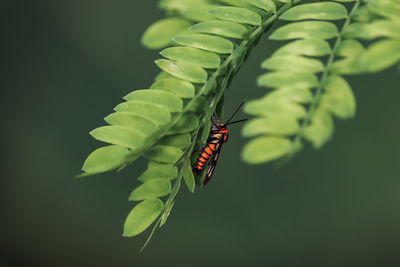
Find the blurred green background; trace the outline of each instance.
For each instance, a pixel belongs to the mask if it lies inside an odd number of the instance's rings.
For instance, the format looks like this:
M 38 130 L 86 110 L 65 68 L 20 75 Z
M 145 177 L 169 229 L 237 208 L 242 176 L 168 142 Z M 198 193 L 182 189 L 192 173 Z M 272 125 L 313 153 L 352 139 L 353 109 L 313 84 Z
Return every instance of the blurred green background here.
M 156 7 L 156 1 L 101 0 L 59 1 L 5 1 L 1 5 L 2 48 L 1 67 L 2 150 L 0 256 L 0 266 L 380 266 L 400 266 L 400 175 L 399 72 L 395 68 L 376 75 L 351 77 L 350 81 L 355 91 L 358 107 L 356 119 L 336 122 L 335 137 L 318 152 L 309 147 L 282 168 L 277 169 L 272 165 L 249 166 L 240 161 L 240 153 L 244 143 L 239 125 L 232 126 L 230 140 L 224 147 L 214 178 L 208 186 L 193 195 L 183 186 L 168 222 L 155 236 L 143 253 L 138 252 L 148 233 L 129 239 L 122 237 L 123 221 L 134 204 L 127 201 L 128 194 L 138 183 L 136 178 L 145 167 L 145 160 L 140 160 L 118 174 L 108 173 L 83 179 L 75 179 L 86 156 L 101 144 L 88 135 L 89 131 L 104 124 L 103 120 L 130 90 L 147 88 L 158 71 L 153 61 L 159 57 L 156 52 L 143 49 L 139 40 L 146 26 L 164 15 Z M 251 99 L 263 95 L 266 90 L 256 87 L 255 80 L 262 71 L 259 67 L 261 60 L 270 54 L 276 45 L 264 38 L 234 80 L 226 98 L 226 110 L 231 112 L 244 98 Z

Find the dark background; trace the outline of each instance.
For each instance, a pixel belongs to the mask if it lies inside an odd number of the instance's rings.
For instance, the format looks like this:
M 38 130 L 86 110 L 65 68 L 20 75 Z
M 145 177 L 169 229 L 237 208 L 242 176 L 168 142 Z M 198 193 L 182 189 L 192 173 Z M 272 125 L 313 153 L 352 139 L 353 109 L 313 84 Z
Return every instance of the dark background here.
M 317 152 L 309 146 L 283 168 L 277 169 L 272 165 L 249 166 L 240 161 L 240 152 L 246 140 L 241 137 L 239 125 L 232 126 L 230 140 L 225 146 L 213 182 L 193 195 L 183 186 L 168 222 L 155 236 L 143 253 L 138 252 L 148 233 L 129 239 L 122 237 L 123 221 L 133 205 L 126 200 L 130 192 L 138 183 L 136 177 L 144 169 L 145 161 L 140 160 L 118 174 L 108 173 L 83 179 L 75 179 L 86 156 L 101 144 L 88 135 L 89 131 L 104 124 L 103 120 L 129 91 L 148 87 L 158 71 L 153 61 L 158 58 L 157 52 L 142 49 L 139 39 L 147 25 L 163 16 L 153 1 L 104 0 L 58 1 L 1 1 L 1 80 L 2 156 L 0 204 L 0 266 L 344 266 L 400 266 L 400 191 L 399 158 L 400 143 L 398 70 L 394 68 L 380 74 L 350 78 L 358 103 L 356 119 L 345 121 L 336 120 L 335 138 Z M 263 95 L 266 90 L 256 87 L 255 80 L 262 71 L 259 67 L 261 60 L 270 54 L 275 45 L 264 38 L 233 82 L 227 96 L 226 110 L 231 111 L 244 98 L 251 99 Z

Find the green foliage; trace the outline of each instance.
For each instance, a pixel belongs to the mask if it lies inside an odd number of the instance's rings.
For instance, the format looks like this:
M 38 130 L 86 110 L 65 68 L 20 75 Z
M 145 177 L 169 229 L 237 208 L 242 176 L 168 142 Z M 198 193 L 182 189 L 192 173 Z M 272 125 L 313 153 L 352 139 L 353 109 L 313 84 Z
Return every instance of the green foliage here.
M 255 44 L 277 18 L 292 22 L 278 28 L 268 37 L 272 40 L 291 41 L 280 47 L 271 57 L 262 62 L 262 68 L 269 71 L 258 78 L 258 85 L 274 89 L 261 98 L 249 101 L 245 106 L 245 113 L 256 116 L 243 127 L 243 136 L 253 138 L 243 150 L 243 160 L 249 163 L 256 164 L 291 156 L 300 151 L 304 140 L 311 142 L 318 149 L 332 137 L 334 126 L 332 116 L 344 119 L 354 116 L 356 104 L 351 88 L 344 78 L 344 74 L 375 72 L 391 66 L 400 60 L 400 2 L 396 0 L 371 0 L 367 2 L 346 0 L 299 4 L 302 0 L 160 0 L 159 7 L 166 11 L 167 17 L 150 25 L 142 37 L 143 45 L 151 49 L 163 49 L 160 53 L 164 58 L 154 61 L 161 71 L 149 89 L 136 90 L 124 97 L 125 101 L 114 107 L 115 112 L 104 118 L 108 125 L 97 128 L 90 133 L 95 139 L 108 144 L 92 152 L 84 162 L 82 177 L 125 167 L 140 157 L 148 158 L 148 166 L 138 179 L 141 183 L 129 196 L 129 201 L 140 201 L 128 215 L 124 228 L 124 236 L 133 236 L 141 233 L 154 223 L 149 239 L 158 227 L 164 225 L 173 207 L 183 179 L 188 189 L 194 193 L 196 183 L 200 185 L 205 173 L 195 177 L 192 171 L 192 161 L 207 139 L 213 112 L 221 115 L 224 107 L 224 92 Z M 358 39 L 368 40 L 371 44 L 366 49 Z
M 242 159 L 249 163 L 263 163 L 281 158 L 289 158 L 300 151 L 304 140 L 311 142 L 314 148 L 320 148 L 332 137 L 334 129 L 333 116 L 343 119 L 354 117 L 356 106 L 354 95 L 351 88 L 342 75 L 375 72 L 390 67 L 400 60 L 399 34 L 400 2 L 396 0 L 371 0 L 366 2 L 348 1 L 309 3 L 293 7 L 280 16 L 280 20 L 294 21 L 275 30 L 268 38 L 275 40 L 295 40 L 280 48 L 262 63 L 262 68 L 267 69 L 267 73 L 260 76 L 257 81 L 258 85 L 273 89 L 262 98 L 250 101 L 245 105 L 245 112 L 257 116 L 243 127 L 243 136 L 256 138 L 247 144 L 243 151 Z M 358 39 L 375 41 L 366 50 Z M 261 147 L 267 147 L 269 152 L 261 152 Z M 346 6 L 336 2 L 350 2 Z

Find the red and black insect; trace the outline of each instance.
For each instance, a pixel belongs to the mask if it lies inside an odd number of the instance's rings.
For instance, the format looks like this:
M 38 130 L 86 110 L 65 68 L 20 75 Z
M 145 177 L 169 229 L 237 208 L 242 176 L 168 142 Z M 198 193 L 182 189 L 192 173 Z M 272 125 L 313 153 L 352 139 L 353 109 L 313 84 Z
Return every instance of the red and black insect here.
M 237 121 L 230 122 L 235 115 L 241 108 L 245 101 L 243 101 L 237 109 L 233 113 L 227 121 L 223 124 L 216 115 L 217 124 L 212 119 L 213 126 L 211 127 L 209 136 L 206 142 L 207 143 L 205 147 L 203 147 L 196 161 L 193 165 L 192 169 L 194 173 L 198 175 L 201 173 L 208 161 L 210 161 L 203 183 L 203 186 L 207 184 L 211 178 L 216 166 L 217 160 L 218 160 L 222 145 L 228 140 L 229 132 L 227 128 L 228 125 L 245 121 L 248 119 L 237 120 Z

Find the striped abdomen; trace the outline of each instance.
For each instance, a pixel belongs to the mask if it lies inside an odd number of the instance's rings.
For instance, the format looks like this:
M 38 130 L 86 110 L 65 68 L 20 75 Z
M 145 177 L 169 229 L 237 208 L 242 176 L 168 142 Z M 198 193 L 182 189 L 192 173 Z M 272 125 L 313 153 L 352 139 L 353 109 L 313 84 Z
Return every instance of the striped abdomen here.
M 204 167 L 207 163 L 211 156 L 215 153 L 217 148 L 217 144 L 215 143 L 208 143 L 202 150 L 199 155 L 194 165 L 193 166 L 193 171 L 197 174 L 198 174 L 202 171 Z

